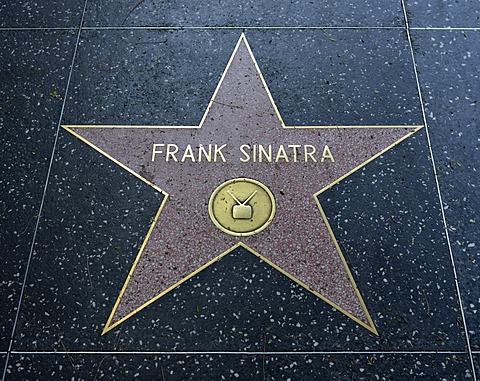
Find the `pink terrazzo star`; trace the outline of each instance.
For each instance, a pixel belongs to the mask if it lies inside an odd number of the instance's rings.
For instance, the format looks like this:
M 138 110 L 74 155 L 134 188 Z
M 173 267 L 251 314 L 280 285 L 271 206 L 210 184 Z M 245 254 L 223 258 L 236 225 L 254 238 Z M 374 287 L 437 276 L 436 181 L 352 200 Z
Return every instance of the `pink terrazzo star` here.
M 351 127 L 332 126 L 288 127 L 284 125 L 244 35 L 242 35 L 199 126 L 63 126 L 68 130 L 131 172 L 167 195 L 131 270 L 105 327 L 104 334 L 178 285 L 236 246 L 241 244 L 376 335 L 376 329 L 316 196 L 419 129 L 415 126 Z M 225 181 L 244 177 L 259 181 L 270 189 L 276 200 L 276 214 L 271 224 L 257 235 L 238 237 L 224 233 L 215 226 L 209 217 L 208 204 L 212 192 Z M 272 148 L 271 162 L 264 155 L 261 162 L 253 160 L 253 145 Z M 199 162 L 198 149 L 200 145 L 213 151 L 209 162 L 204 155 Z M 285 148 L 285 154 L 277 157 L 280 145 Z M 250 160 L 239 150 L 242 145 Z M 214 162 L 215 144 L 218 151 Z

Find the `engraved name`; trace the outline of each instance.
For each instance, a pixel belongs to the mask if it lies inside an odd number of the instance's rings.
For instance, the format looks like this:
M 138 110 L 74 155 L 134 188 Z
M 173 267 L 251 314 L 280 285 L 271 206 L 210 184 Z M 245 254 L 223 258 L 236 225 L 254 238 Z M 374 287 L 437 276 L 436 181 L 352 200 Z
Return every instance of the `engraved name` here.
M 322 163 L 326 161 L 335 162 L 334 157 L 328 145 L 324 145 L 320 151 L 315 145 L 305 144 L 306 145 L 298 144 L 279 145 L 265 144 L 243 144 L 234 151 L 238 154 L 238 160 L 243 163 L 249 162 L 270 163 L 276 163 L 283 162 L 288 163 L 305 162 Z M 152 149 L 152 153 L 151 160 L 154 162 L 159 160 L 167 162 L 227 162 L 229 149 L 227 144 L 188 145 L 182 146 L 171 143 L 160 144 L 154 143 Z

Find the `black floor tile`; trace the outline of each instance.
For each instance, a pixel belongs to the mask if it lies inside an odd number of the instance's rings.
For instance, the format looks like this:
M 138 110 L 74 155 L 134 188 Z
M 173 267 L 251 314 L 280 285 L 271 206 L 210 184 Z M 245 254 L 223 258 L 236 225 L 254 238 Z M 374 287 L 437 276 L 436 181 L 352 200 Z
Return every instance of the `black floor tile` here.
M 0 372 L 2 372 L 2 375 L 5 368 L 6 354 L 6 353 L 4 354 L 0 354 Z
M 414 75 L 406 41 L 402 32 L 398 30 L 331 30 L 326 32 L 321 30 L 293 31 L 282 30 L 277 32 L 263 32 L 247 33 L 250 43 L 281 114 L 287 125 L 386 125 L 421 124 L 421 115 L 414 86 Z
M 4 319 L 0 327 L 0 350 L 6 348 L 10 335 L 35 227 L 59 117 L 75 40 L 70 32 L 27 32 L 0 32 L 0 76 L 2 84 L 0 88 L 0 122 L 2 153 L 0 168 L 0 199 L 1 217 L 0 240 L 2 264 L 0 268 L 0 302 Z
M 376 354 L 358 355 L 353 354 L 349 355 L 307 356 L 272 356 L 265 363 L 265 367 L 262 371 L 267 379 L 275 380 L 294 379 L 318 379 L 345 380 L 411 380 L 421 376 L 425 379 L 446 380 L 462 380 L 471 378 L 471 372 L 467 356 L 461 355 L 436 354 L 432 355 L 420 354 Z
M 222 2 L 182 1 L 168 2 L 161 2 L 149 0 L 135 2 L 124 0 L 120 2 L 93 0 L 88 3 L 86 18 L 86 26 L 138 26 L 199 27 L 233 27 L 252 26 L 256 27 L 313 26 L 403 26 L 403 13 L 400 2 L 375 0 L 371 1 L 350 1 L 346 3 L 322 3 L 321 8 L 315 2 L 294 2 L 282 0 L 271 3 L 263 1 L 253 1 L 239 2 L 230 0 Z
M 469 329 L 474 347 L 478 349 L 480 345 L 480 333 L 478 329 L 478 313 L 480 294 L 477 284 L 480 277 L 479 263 L 480 259 L 478 236 L 478 206 L 480 202 L 478 171 L 480 167 L 480 143 L 478 138 L 479 112 L 478 96 L 479 92 L 479 72 L 480 60 L 476 54 L 480 32 L 417 31 L 413 34 L 414 42 L 417 48 L 416 57 L 419 69 L 421 87 L 424 95 L 427 118 L 430 129 L 432 144 L 445 210 L 454 255 Z
M 477 352 L 474 356 L 474 364 L 477 376 L 479 373 L 480 375 L 480 356 Z
M 286 125 L 397 125 L 422 123 L 412 63 L 407 44 L 400 30 L 338 30 L 327 32 L 320 30 L 282 30 L 278 31 L 248 31 L 246 34 Z M 241 30 L 123 31 L 92 31 L 83 33 L 64 120 L 65 124 L 103 124 L 198 125 L 240 35 Z
M 202 380 L 207 379 L 224 380 L 304 380 L 308 379 L 361 380 L 410 380 L 417 375 L 425 379 L 448 380 L 464 380 L 472 377 L 466 355 L 438 354 L 393 354 L 335 355 L 258 355 L 254 356 L 242 355 L 164 355 L 160 356 L 139 354 L 135 356 L 131 355 L 86 355 L 64 354 L 49 355 L 29 354 L 12 356 L 6 380 L 13 379 L 33 380 L 54 377 L 59 379 L 138 379 L 181 380 Z
M 128 356 L 118 355 L 34 355 L 17 355 L 12 357 L 6 380 L 20 378 L 26 380 L 42 379 L 48 377 L 56 377 L 60 379 L 87 379 L 91 380 L 102 379 L 151 379 L 166 380 L 239 379 L 252 380 L 261 379 L 258 358 L 254 357 L 238 355 L 228 356 L 190 356 L 168 355 L 163 356 L 145 355 Z
M 129 173 L 119 170 L 115 164 L 78 140 L 63 129 L 60 136 L 37 238 L 20 315 L 14 347 L 29 350 L 40 348 L 46 350 L 53 349 L 60 350 L 64 347 L 87 350 L 92 348 L 113 350 L 117 339 L 115 335 L 100 337 L 103 327 L 147 232 L 151 222 L 161 203 L 163 196 Z
M 132 31 L 99 31 L 94 30 L 83 32 L 73 77 L 70 97 L 67 103 L 64 124 L 83 124 L 198 125 L 241 32 L 207 31 L 150 31 L 146 30 Z
M 410 26 L 422 28 L 429 27 L 442 28 L 451 27 L 453 28 L 480 27 L 480 8 L 477 0 L 429 0 L 425 1 L 417 0 L 405 0 Z
M 85 0 L 67 0 L 39 1 L 22 3 L 9 0 L 5 0 L 0 6 L 0 28 L 70 28 L 79 26 L 84 7 Z
M 345 250 L 348 263 L 380 334 L 379 343 L 375 346 L 365 345 L 370 348 L 396 350 L 421 349 L 466 350 L 461 324 L 461 313 L 456 295 L 454 278 L 447 245 L 443 232 L 440 209 L 424 129 L 420 131 L 373 162 L 321 195 L 320 200 L 334 232 L 341 246 Z

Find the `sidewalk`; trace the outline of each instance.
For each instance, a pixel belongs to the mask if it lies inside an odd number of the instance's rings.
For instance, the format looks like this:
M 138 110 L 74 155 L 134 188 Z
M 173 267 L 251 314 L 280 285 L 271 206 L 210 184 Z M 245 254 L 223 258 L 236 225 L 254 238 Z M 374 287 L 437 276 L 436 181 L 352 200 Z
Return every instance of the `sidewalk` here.
M 363 1 L 335 3 L 247 2 L 74 1 L 54 2 L 49 4 L 9 3 L 0 5 L 0 126 L 3 154 L 0 160 L 1 259 L 0 276 L 0 373 L 5 380 L 81 379 L 240 380 L 413 380 L 476 380 L 480 362 L 478 234 L 479 212 L 479 60 L 480 6 L 474 1 Z M 212 201 L 217 194 L 225 195 L 236 211 L 224 215 Z M 257 222 L 261 196 L 271 203 L 264 221 Z M 241 188 L 230 188 L 246 177 L 257 179 Z M 197 144 L 205 146 L 203 161 Z M 207 148 L 217 152 L 209 161 Z

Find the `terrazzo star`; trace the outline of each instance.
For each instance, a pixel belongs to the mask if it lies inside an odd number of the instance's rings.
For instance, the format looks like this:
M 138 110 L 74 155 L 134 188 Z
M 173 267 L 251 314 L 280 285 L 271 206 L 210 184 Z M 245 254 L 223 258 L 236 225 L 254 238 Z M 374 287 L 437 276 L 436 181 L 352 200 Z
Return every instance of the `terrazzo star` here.
M 374 334 L 378 333 L 318 199 L 318 195 L 419 130 L 423 126 L 286 126 L 276 106 L 243 33 L 238 42 L 200 123 L 196 126 L 62 126 L 68 131 L 165 195 L 146 237 L 121 289 L 104 329 L 106 333 L 236 248 L 242 246 Z M 191 142 L 204 142 L 205 151 L 195 152 Z M 297 161 L 295 165 L 279 165 L 287 159 Z M 164 160 L 157 160 L 157 156 L 165 153 Z M 320 146 L 322 155 L 314 156 Z M 148 181 L 140 173 L 149 173 Z

